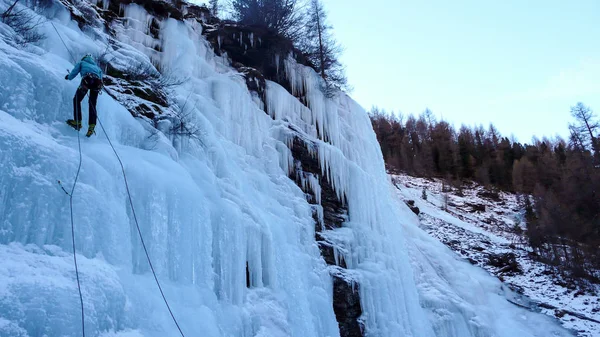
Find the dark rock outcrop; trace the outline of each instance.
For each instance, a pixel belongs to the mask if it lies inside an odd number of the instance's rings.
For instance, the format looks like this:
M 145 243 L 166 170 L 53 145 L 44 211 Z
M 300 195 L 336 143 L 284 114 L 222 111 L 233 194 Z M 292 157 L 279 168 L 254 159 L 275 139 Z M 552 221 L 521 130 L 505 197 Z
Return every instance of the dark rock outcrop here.
M 490 254 L 488 257 L 488 264 L 494 267 L 499 268 L 499 273 L 510 274 L 518 274 L 523 273 L 521 269 L 514 253 L 510 252 L 509 253 L 495 254 Z
M 485 212 L 486 211 L 486 207 L 484 204 L 470 203 L 469 204 L 468 202 L 464 204 L 470 207 L 469 213 Z
M 146 74 L 147 78 L 134 78 L 130 72 L 124 72 L 115 68 L 109 63 L 105 64 L 106 73 L 103 79 L 105 87 L 109 89 L 106 92 L 125 106 L 126 106 L 133 116 L 144 116 L 152 120 L 162 113 L 163 109 L 168 108 L 169 104 L 165 91 L 154 85 L 158 80 L 156 76 L 152 78 Z
M 285 69 L 284 60 L 288 55 L 292 55 L 299 64 L 310 65 L 308 61 L 299 50 L 295 48 L 291 40 L 277 34 L 273 31 L 264 27 L 240 25 L 234 22 L 228 21 L 224 21 L 214 24 L 204 23 L 204 34 L 218 55 L 226 53 L 233 63 L 239 63 L 258 70 L 265 78 L 276 82 L 289 89 L 285 75 Z
M 292 154 L 296 162 L 296 171 L 292 173 L 291 178 L 295 180 L 298 186 L 304 188 L 300 177 L 309 174 L 319 177 L 321 189 L 321 206 L 323 210 L 323 219 L 318 219 L 315 212 L 316 239 L 322 256 L 326 263 L 332 267 L 331 275 L 333 279 L 333 307 L 339 326 L 341 337 L 363 337 L 363 329 L 360 319 L 362 312 L 359 293 L 360 285 L 353 280 L 347 268 L 346 263 L 342 258 L 336 258 L 334 243 L 328 241 L 323 231 L 339 229 L 348 218 L 348 211 L 347 206 L 337 195 L 329 181 L 321 175 L 321 168 L 317 158 L 310 154 L 314 145 L 298 136 L 294 138 L 291 147 Z M 316 206 L 315 198 L 312 191 L 306 191 L 309 202 Z
M 360 302 L 360 298 L 358 293 L 358 289 L 353 288 L 353 285 L 343 278 L 334 276 L 334 291 L 333 295 L 334 301 L 334 310 L 340 329 L 340 336 L 345 337 L 359 337 L 363 336 L 363 329 L 360 322 L 357 318 L 362 315 L 362 311 Z
M 488 199 L 493 201 L 500 202 L 501 200 L 499 193 L 495 191 L 485 190 L 483 190 L 479 192 L 478 191 L 477 195 L 482 198 Z
M 246 80 L 246 84 L 248 88 L 251 92 L 256 92 L 262 101 L 265 102 L 266 86 L 266 82 L 265 78 L 261 72 L 254 68 L 248 67 L 238 62 L 232 64 L 232 66 L 242 74 Z
M 406 205 L 411 209 L 411 211 L 417 215 L 421 214 L 420 213 L 420 209 L 415 205 L 415 201 L 413 200 L 409 200 L 405 201 Z

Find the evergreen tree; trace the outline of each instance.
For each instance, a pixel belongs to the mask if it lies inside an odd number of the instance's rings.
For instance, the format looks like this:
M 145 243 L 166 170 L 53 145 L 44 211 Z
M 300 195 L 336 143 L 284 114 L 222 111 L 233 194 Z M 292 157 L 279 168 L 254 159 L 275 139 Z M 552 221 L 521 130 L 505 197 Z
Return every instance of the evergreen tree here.
M 460 130 L 458 137 L 459 165 L 459 172 L 461 177 L 469 179 L 473 178 L 474 174 L 475 159 L 473 155 L 475 147 L 475 143 L 472 131 L 467 127 L 463 125 Z
M 432 140 L 434 168 L 439 175 L 455 177 L 457 171 L 457 167 L 458 155 L 454 129 L 446 121 L 441 121 L 433 127 L 431 136 Z
M 219 4 L 218 0 L 209 0 L 209 8 L 213 16 L 217 17 L 219 13 Z
M 290 38 L 293 41 L 297 41 L 300 36 L 301 27 L 303 27 L 303 22 L 298 3 L 298 0 L 231 0 L 232 13 L 236 21 L 246 25 L 254 25 L 268 28 L 283 36 Z

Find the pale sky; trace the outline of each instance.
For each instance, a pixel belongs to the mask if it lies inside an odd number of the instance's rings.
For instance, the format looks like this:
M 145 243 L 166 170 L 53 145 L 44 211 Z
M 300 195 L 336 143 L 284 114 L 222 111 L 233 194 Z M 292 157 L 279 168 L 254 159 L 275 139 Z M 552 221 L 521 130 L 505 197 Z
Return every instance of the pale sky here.
M 355 89 L 351 96 L 367 109 L 374 105 L 385 109 L 417 114 L 428 107 L 436 114 L 458 127 L 463 123 L 470 125 L 482 123 L 487 126 L 492 121 L 505 136 L 513 134 L 522 142 L 530 142 L 532 135 L 545 136 L 566 135 L 570 107 L 580 101 L 600 112 L 600 0 L 435 0 L 415 1 L 393 0 L 324 0 L 337 39 L 346 48 L 341 61 L 346 65 L 348 78 Z
M 346 66 L 348 78 L 354 90 L 350 95 L 367 110 L 373 106 L 415 115 L 429 107 L 437 116 L 459 127 L 463 123 L 469 125 L 482 124 L 487 127 L 492 121 L 505 137 L 513 134 L 522 142 L 530 142 L 533 135 L 541 136 L 568 135 L 569 109 L 580 100 L 600 113 L 600 0 L 323 0 L 336 38 L 345 49 L 341 60 Z

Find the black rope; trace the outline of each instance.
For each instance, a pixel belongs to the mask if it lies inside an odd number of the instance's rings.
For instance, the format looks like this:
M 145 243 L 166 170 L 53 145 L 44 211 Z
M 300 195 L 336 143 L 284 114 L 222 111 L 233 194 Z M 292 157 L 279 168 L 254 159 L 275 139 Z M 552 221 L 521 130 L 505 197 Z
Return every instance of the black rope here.
M 78 142 L 79 162 L 77 172 L 70 192 L 67 191 L 60 180 L 58 182 L 62 190 L 69 196 L 70 202 L 70 216 L 71 226 L 72 242 L 73 256 L 76 274 L 77 284 L 81 308 L 82 335 L 85 337 L 85 319 L 83 299 L 81 289 L 80 279 L 79 275 L 78 266 L 76 255 L 75 234 L 74 226 L 73 207 L 73 196 L 80 172 L 82 164 L 82 160 L 81 141 L 80 136 L 78 130 L 77 135 Z M 76 121 L 79 126 L 80 122 L 78 119 Z
M 80 172 L 82 164 L 81 138 L 80 135 L 79 130 L 77 130 L 78 147 L 79 155 L 79 162 L 77 171 L 76 175 L 71 191 L 69 195 L 70 199 L 70 212 L 71 228 L 72 240 L 73 256 L 76 273 L 77 284 L 80 301 L 81 309 L 82 335 L 85 337 L 85 319 L 83 299 L 81 289 L 80 280 L 77 261 L 76 254 L 75 235 L 73 213 L 73 196 Z M 79 119 L 75 119 L 78 126 L 79 126 L 81 122 Z
M 73 257 L 75 268 L 78 291 L 81 309 L 82 336 L 85 337 L 85 316 L 84 307 L 77 261 L 76 254 L 75 231 L 74 227 L 73 204 L 73 197 L 75 189 L 81 169 L 82 163 L 81 138 L 80 137 L 79 130 L 77 130 L 79 161 L 77 172 L 70 193 L 64 188 L 59 179 L 58 183 L 66 194 L 69 195 L 70 212 L 70 216 L 72 240 Z M 53 23 L 54 22 L 50 22 L 62 42 L 75 62 L 75 59 Z M 75 120 L 76 126 L 80 126 L 81 122 L 78 117 L 80 115 L 76 113 Z M 77 105 L 73 108 L 77 109 Z
M 60 180 L 58 182 L 62 190 L 69 196 L 70 202 L 70 216 L 71 226 L 72 242 L 73 256 L 76 274 L 77 284 L 81 307 L 81 311 L 82 333 L 84 337 L 85 337 L 85 318 L 83 301 L 80 282 L 77 260 L 76 256 L 75 233 L 74 228 L 73 205 L 73 196 L 80 172 L 82 164 L 82 160 L 81 141 L 80 136 L 78 131 L 77 133 L 78 137 L 78 142 L 79 162 L 77 172 L 70 192 L 67 191 Z M 76 122 L 79 124 L 80 122 L 77 118 Z
M 172 310 L 164 293 L 152 263 L 138 222 L 133 203 L 123 163 L 104 127 L 99 117 L 97 117 L 98 122 L 103 131 L 114 153 L 117 158 L 121 168 L 130 205 L 139 237 L 150 267 L 159 290 L 166 306 L 174 322 L 182 337 L 186 337 L 185 336 Z M 78 131 L 79 161 L 79 165 L 76 177 L 70 194 L 67 192 L 60 181 L 58 182 L 65 193 L 70 196 L 71 216 L 72 239 L 73 245 L 73 253 L 80 299 L 81 303 L 82 323 L 83 337 L 85 337 L 83 300 L 82 298 L 75 250 L 74 227 L 72 202 L 73 198 L 73 194 L 81 168 L 82 158 L 80 137 Z M 58 31 L 52 22 L 50 22 L 65 47 L 75 63 L 75 59 Z M 79 126 L 80 121 L 78 119 L 77 121 Z M 95 110 L 95 106 L 91 108 Z M 95 111 L 97 116 L 97 111 Z
M 57 34 L 60 39 L 68 52 L 70 55 L 74 63 L 75 61 L 76 63 L 76 59 L 75 58 L 68 47 L 65 42 L 62 38 L 60 34 L 52 21 L 50 21 L 50 22 Z
M 161 294 L 165 304 L 170 314 L 182 337 L 186 337 L 185 336 L 180 327 L 178 322 L 175 317 L 164 293 L 152 263 L 146 246 L 144 241 L 140 227 L 138 222 L 133 203 L 125 171 L 124 166 L 104 127 L 100 119 L 98 117 L 98 122 L 104 133 L 113 151 L 119 162 L 124 180 L 126 189 L 128 196 L 129 202 L 132 212 L 141 243 L 146 255 L 148 263 L 150 267 L 159 290 Z

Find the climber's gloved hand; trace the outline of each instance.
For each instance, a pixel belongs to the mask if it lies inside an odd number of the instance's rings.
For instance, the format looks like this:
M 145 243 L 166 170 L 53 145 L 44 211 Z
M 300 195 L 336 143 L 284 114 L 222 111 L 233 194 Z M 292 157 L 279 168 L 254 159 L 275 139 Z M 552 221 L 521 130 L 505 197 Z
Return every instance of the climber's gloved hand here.
M 69 75 L 67 75 L 69 74 L 65 75 L 65 80 L 69 80 Z

